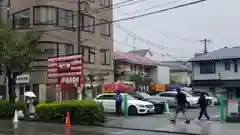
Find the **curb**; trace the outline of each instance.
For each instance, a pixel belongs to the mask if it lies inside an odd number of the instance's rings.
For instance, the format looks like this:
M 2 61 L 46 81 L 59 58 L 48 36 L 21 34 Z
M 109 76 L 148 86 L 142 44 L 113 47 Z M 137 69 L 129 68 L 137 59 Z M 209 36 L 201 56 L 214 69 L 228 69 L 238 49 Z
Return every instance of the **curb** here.
M 116 126 L 112 126 L 102 125 L 100 126 L 99 127 L 110 128 L 123 129 L 128 130 L 141 131 L 150 132 L 163 133 L 176 134 L 181 135 L 179 134 L 184 135 L 201 135 L 201 133 L 192 133 L 180 132 L 174 131 L 160 130 L 149 129 L 135 128 L 131 128 Z M 98 127 L 98 126 L 89 126 L 92 127 Z

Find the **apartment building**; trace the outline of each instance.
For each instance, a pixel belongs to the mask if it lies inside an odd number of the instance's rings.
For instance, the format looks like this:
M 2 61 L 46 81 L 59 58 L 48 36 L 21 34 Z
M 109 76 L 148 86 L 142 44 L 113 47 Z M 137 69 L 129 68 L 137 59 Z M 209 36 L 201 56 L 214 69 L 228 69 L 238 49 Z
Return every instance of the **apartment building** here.
M 20 98 L 23 92 L 30 89 L 34 91 L 39 99 L 40 100 L 55 100 L 59 98 L 56 95 L 56 85 L 54 84 L 49 85 L 47 79 L 47 63 L 46 59 L 50 57 L 54 57 L 77 54 L 82 54 L 84 61 L 84 81 L 86 86 L 90 86 L 88 76 L 89 74 L 94 75 L 94 83 L 96 87 L 104 83 L 109 83 L 113 82 L 113 61 L 112 57 L 113 45 L 113 29 L 111 23 L 93 26 L 96 24 L 112 21 L 113 17 L 113 13 L 111 8 L 112 0 L 81 0 L 81 15 L 80 19 L 81 25 L 81 46 L 78 46 L 78 36 L 77 32 L 78 24 L 78 0 L 11 0 L 11 15 L 13 28 L 20 31 L 24 31 L 33 29 L 39 31 L 43 31 L 42 34 L 39 46 L 41 50 L 41 54 L 39 54 L 37 61 L 32 64 L 32 70 L 22 75 L 25 77 L 17 77 L 20 78 L 24 78 L 29 81 L 23 81 L 24 83 L 18 84 L 16 88 L 17 98 Z M 84 93 L 92 98 L 97 94 L 95 90 L 86 89 Z M 65 95 L 66 99 L 76 97 L 76 89 L 74 89 L 73 96 L 69 97 Z
M 240 48 L 238 45 L 237 47 L 227 48 L 227 47 L 219 49 L 209 53 L 196 56 L 194 58 L 190 60 L 192 63 L 193 75 L 192 82 L 192 86 L 194 90 L 201 90 L 205 91 L 210 92 L 213 94 L 224 94 L 230 98 L 236 97 L 239 98 L 240 96 L 240 71 L 239 67 L 240 61 L 239 62 L 240 56 L 239 54 Z

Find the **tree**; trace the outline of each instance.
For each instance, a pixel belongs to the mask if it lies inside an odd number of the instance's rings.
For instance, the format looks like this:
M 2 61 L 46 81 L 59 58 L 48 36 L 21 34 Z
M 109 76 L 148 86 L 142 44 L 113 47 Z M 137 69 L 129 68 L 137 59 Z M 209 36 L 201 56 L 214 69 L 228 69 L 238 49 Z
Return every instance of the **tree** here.
M 132 81 L 135 83 L 137 89 L 141 88 L 139 87 L 144 85 L 147 86 L 145 85 L 149 86 L 152 81 L 151 77 L 150 79 L 149 76 L 144 72 L 137 72 L 139 73 L 134 73 L 130 74 L 129 79 L 127 80 Z
M 0 62 L 2 65 L 3 70 L 8 81 L 9 102 L 15 102 L 15 91 L 13 88 L 16 82 L 16 77 L 28 70 L 32 62 L 33 62 L 39 51 L 38 46 L 38 42 L 40 38 L 41 34 L 37 32 L 32 31 L 24 32 L 16 31 L 12 29 L 7 25 L 2 23 L 0 23 Z

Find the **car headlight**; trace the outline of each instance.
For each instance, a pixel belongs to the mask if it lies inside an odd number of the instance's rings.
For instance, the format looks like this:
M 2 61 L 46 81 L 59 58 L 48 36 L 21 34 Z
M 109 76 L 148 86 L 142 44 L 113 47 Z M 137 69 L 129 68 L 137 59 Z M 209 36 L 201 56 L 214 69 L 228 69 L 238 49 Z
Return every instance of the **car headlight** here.
M 144 105 L 139 104 L 136 106 L 142 107 L 146 107 Z

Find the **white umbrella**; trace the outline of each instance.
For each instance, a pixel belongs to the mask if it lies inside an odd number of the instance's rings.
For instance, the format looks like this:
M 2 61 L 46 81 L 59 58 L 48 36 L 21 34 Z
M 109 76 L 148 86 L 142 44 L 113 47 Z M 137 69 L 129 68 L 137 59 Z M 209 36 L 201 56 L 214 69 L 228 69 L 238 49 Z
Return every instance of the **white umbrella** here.
M 28 97 L 32 97 L 30 98 L 35 97 L 37 96 L 32 92 L 32 91 L 28 91 L 24 93 L 24 96 Z

